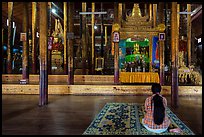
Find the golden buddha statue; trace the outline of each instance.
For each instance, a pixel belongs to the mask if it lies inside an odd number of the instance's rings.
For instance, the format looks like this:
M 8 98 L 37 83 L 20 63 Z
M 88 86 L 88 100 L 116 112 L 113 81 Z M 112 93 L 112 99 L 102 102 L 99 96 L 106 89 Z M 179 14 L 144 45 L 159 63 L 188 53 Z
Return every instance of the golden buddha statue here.
M 136 54 L 139 54 L 140 53 L 139 50 L 139 44 L 136 43 L 134 46 L 134 52 L 132 53 Z

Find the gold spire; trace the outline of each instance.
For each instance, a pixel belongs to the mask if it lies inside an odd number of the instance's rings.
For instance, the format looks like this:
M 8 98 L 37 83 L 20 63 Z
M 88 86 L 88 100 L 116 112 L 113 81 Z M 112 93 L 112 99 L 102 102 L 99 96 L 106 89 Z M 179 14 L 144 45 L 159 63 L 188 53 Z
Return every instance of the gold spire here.
M 134 3 L 133 9 L 132 12 L 132 16 L 140 16 L 141 18 L 141 11 L 139 7 L 139 4 Z

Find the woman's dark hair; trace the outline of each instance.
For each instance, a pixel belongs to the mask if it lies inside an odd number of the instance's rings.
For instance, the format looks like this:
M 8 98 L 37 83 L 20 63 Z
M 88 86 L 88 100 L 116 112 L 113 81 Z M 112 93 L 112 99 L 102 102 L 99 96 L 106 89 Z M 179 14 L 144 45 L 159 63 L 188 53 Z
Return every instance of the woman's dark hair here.
M 152 89 L 151 89 L 153 93 L 154 94 L 162 92 L 161 91 L 161 85 L 159 83 L 156 83 L 152 84 Z
M 156 83 L 152 85 L 152 90 L 153 94 L 157 94 L 153 97 L 152 102 L 153 104 L 154 102 L 154 111 L 153 113 L 154 123 L 158 125 L 162 124 L 165 116 L 165 108 L 163 104 L 163 98 L 158 94 L 155 93 L 160 93 L 161 89 L 161 85 L 157 83 Z

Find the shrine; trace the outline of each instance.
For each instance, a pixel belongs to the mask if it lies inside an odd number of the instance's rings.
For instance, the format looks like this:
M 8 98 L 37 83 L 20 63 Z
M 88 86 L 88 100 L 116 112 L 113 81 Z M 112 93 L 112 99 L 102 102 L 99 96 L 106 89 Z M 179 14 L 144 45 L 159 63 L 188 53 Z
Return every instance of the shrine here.
M 120 78 L 121 82 L 126 82 L 132 83 L 137 82 L 142 83 L 147 82 L 151 83 L 155 82 L 159 82 L 159 79 L 158 70 L 162 71 L 162 66 L 164 65 L 163 56 L 159 56 L 159 52 L 164 52 L 163 50 L 159 51 L 160 48 L 164 46 L 162 42 L 159 41 L 159 34 L 164 32 L 165 28 L 165 24 L 160 24 L 157 26 L 153 26 L 152 21 L 151 19 L 150 21 L 148 16 L 141 16 L 141 12 L 139 6 L 139 4 L 134 4 L 133 8 L 132 13 L 130 16 L 126 16 L 126 20 L 123 20 L 119 29 L 120 34 L 119 51 L 119 58 L 120 74 Z M 160 77 L 162 77 L 161 74 Z

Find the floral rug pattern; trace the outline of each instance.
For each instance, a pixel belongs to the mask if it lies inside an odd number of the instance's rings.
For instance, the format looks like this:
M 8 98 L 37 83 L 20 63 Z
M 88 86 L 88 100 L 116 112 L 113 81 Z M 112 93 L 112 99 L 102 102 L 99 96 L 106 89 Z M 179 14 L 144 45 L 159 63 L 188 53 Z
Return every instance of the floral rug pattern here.
M 172 123 L 177 127 L 178 127 L 183 131 L 180 133 L 175 133 L 169 132 L 167 131 L 160 134 L 150 132 L 143 127 L 144 126 L 140 123 L 140 119 L 144 117 L 144 106 L 140 104 L 134 103 L 107 103 L 85 131 L 82 135 L 181 135 L 179 134 L 186 135 L 195 135 L 168 107 L 167 109 L 167 113 L 170 118 Z

